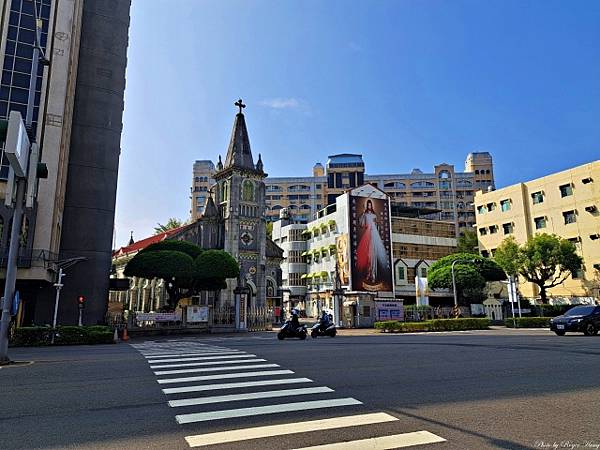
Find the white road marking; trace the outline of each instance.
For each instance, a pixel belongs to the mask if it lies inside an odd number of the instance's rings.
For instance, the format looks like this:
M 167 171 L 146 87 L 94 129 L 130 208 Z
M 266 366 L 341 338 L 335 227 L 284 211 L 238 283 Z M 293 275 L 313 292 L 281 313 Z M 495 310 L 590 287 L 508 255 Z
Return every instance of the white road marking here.
M 151 364 L 154 363 L 179 362 L 195 361 L 214 360 L 224 359 L 239 358 L 244 358 L 253 357 L 257 356 L 253 354 L 240 353 L 236 353 L 226 356 L 221 355 L 215 356 L 208 356 L 196 357 L 182 358 L 164 359 L 150 360 L 147 362 Z
M 193 377 L 189 377 L 166 379 L 160 379 L 156 381 L 160 384 L 179 383 L 190 382 L 214 380 L 237 378 L 253 377 L 264 376 L 293 374 L 294 372 L 290 370 L 275 370 L 271 371 L 243 372 L 240 373 L 226 374 L 209 375 Z
M 418 432 L 405 433 L 381 437 L 358 440 L 299 448 L 294 450 L 363 450 L 367 449 L 372 450 L 386 450 L 426 444 L 445 442 L 445 439 L 427 431 L 416 431 Z
M 239 394 L 194 398 L 168 401 L 170 407 L 178 407 L 198 405 L 217 403 L 248 400 L 283 397 L 334 392 L 334 390 L 328 387 L 310 387 L 312 388 L 289 389 Z
M 246 365 L 213 367 L 209 367 L 186 369 L 182 369 L 159 371 L 155 371 L 154 374 L 158 376 L 163 375 L 169 375 L 189 373 L 193 373 L 214 372 L 218 371 L 239 370 L 249 369 L 270 368 L 281 367 L 277 364 L 270 363 L 268 364 L 260 364 Z
M 175 364 L 151 365 L 150 368 L 153 369 L 171 368 L 182 367 L 207 366 L 212 365 L 212 366 L 242 363 L 263 362 L 267 361 L 264 359 L 239 359 L 237 360 L 218 361 L 200 362 L 187 363 Z
M 208 356 L 214 356 L 232 354 L 240 354 L 245 352 L 237 351 L 236 349 L 235 351 L 219 352 L 208 352 L 182 353 L 172 354 L 174 353 L 168 354 L 160 354 L 144 355 L 147 359 L 158 358 L 178 358 L 185 357 Z
M 227 443 L 292 434 L 365 425 L 397 421 L 397 418 L 385 413 L 372 413 L 368 414 L 354 415 L 326 419 L 314 420 L 276 425 L 247 428 L 189 436 L 185 438 L 190 447 L 197 447 Z
M 358 405 L 363 403 L 353 398 L 340 398 L 337 399 L 300 402 L 279 404 L 273 405 L 215 411 L 177 415 L 175 420 L 180 424 L 200 422 L 239 417 L 244 417 L 283 412 L 318 409 L 352 405 Z M 293 423 L 289 425 L 293 428 Z
M 308 383 L 312 382 L 312 380 L 308 378 L 290 378 L 288 379 L 283 379 L 267 380 L 244 382 L 224 383 L 182 387 L 162 389 L 163 393 L 167 395 L 172 394 L 218 390 L 240 388 L 262 386 L 267 386 L 285 384 Z

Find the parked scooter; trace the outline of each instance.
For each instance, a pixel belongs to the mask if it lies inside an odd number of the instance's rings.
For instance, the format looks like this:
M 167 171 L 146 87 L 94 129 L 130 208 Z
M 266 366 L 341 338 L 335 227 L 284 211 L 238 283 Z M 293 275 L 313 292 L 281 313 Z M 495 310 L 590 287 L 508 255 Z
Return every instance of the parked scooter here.
M 307 335 L 307 329 L 306 325 L 301 325 L 295 329 L 291 324 L 291 320 L 288 319 L 282 326 L 276 337 L 280 340 L 284 340 L 286 338 L 299 338 L 302 340 L 306 339 Z
M 326 321 L 321 318 L 311 327 L 311 337 L 316 338 L 319 336 L 326 336 L 335 337 L 337 333 L 337 329 L 334 323 L 330 320 Z

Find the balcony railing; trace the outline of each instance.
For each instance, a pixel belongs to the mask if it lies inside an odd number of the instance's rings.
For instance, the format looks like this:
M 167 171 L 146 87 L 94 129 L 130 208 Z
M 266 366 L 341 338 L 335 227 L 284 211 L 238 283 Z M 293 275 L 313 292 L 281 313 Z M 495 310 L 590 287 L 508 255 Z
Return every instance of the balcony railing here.
M 53 267 L 58 258 L 58 254 L 49 251 L 45 249 L 30 249 L 21 247 L 18 254 L 17 261 L 18 268 L 42 267 L 48 269 Z M 0 268 L 4 268 L 7 266 L 8 258 L 8 248 L 2 248 L 0 251 Z

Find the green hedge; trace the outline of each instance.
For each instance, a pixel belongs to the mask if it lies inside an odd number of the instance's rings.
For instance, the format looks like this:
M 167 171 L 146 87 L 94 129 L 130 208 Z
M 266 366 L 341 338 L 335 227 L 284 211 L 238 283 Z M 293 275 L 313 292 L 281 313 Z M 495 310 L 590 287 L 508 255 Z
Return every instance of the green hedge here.
M 474 330 L 487 329 L 491 323 L 488 318 L 460 318 L 458 319 L 437 319 L 419 322 L 407 322 L 391 321 L 375 322 L 375 328 L 384 332 L 408 332 L 431 331 L 455 331 Z
M 505 319 L 505 326 L 513 329 L 516 322 L 516 328 L 549 328 L 550 322 L 551 317 L 523 317 L 521 318 L 516 318 L 513 324 L 513 318 Z
M 85 326 L 81 327 L 75 326 L 61 326 L 57 328 L 55 340 L 55 345 L 108 344 L 113 343 L 113 332 L 108 326 Z M 52 328 L 48 327 L 21 327 L 16 329 L 13 337 L 10 343 L 14 346 L 41 346 L 50 345 L 52 337 Z

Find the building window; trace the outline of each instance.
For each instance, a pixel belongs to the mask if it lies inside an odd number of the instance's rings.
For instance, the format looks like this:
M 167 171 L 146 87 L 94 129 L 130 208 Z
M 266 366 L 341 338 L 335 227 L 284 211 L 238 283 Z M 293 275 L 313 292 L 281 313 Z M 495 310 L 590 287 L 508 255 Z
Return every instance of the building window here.
M 505 235 L 508 234 L 512 234 L 514 230 L 513 223 L 507 223 L 503 224 L 503 232 Z
M 501 211 L 504 212 L 510 211 L 511 207 L 511 203 L 510 199 L 508 199 L 500 201 Z
M 537 229 L 541 229 L 546 228 L 546 217 L 541 216 L 543 217 L 538 217 L 534 218 L 535 228 Z
M 573 189 L 571 184 L 570 183 L 568 184 L 562 185 L 559 187 L 561 195 L 561 197 L 565 197 L 570 196 L 573 194 Z
M 406 271 L 404 266 L 398 265 L 396 268 L 396 278 L 397 282 L 405 281 L 406 277 Z
M 422 278 L 426 278 L 427 276 L 427 267 L 421 267 L 420 270 L 420 275 Z
M 576 222 L 576 214 L 574 210 L 569 210 L 571 211 L 566 211 L 562 213 L 563 215 L 565 225 L 566 224 L 571 224 Z
M 482 250 L 481 252 L 481 256 L 485 258 L 488 258 L 489 256 L 489 252 L 486 250 Z
M 490 234 L 496 234 L 498 231 L 498 226 L 496 225 L 492 225 L 494 226 L 490 226 L 489 229 Z
M 489 203 L 485 206 L 487 206 L 487 210 L 490 211 L 490 212 L 495 210 L 496 208 L 496 204 L 492 202 L 493 203 Z
M 478 214 L 483 214 L 487 212 L 486 206 L 482 205 L 480 206 L 478 206 L 477 209 Z
M 544 196 L 542 191 L 538 191 L 531 194 L 533 204 L 536 204 L 543 203 L 544 199 Z
M 479 231 L 480 235 L 487 235 L 487 229 L 482 227 L 483 228 L 479 228 Z

